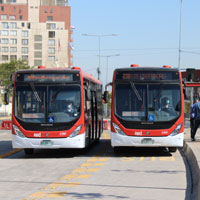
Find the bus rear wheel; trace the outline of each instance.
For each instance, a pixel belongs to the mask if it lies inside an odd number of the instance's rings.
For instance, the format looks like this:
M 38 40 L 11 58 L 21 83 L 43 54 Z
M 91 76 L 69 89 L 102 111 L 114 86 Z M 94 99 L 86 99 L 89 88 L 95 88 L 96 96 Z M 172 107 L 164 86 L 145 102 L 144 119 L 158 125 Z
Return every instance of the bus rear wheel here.
M 177 151 L 177 147 L 168 147 L 169 152 L 172 153 L 176 152 Z
M 32 155 L 34 153 L 34 149 L 32 148 L 25 148 L 24 151 L 26 155 Z

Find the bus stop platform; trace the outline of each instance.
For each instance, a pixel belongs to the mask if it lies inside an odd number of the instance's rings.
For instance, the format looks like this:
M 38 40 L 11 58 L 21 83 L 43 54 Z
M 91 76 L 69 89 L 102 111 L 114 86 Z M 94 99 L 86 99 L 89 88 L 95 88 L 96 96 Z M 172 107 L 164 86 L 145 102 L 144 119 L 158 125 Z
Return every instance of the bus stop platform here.
M 191 199 L 200 200 L 200 128 L 198 129 L 196 134 L 195 137 L 195 141 L 191 141 L 190 133 L 190 129 L 189 127 L 185 127 L 184 132 L 184 145 L 182 149 L 179 151 L 183 152 L 184 155 L 188 164 L 191 175 Z

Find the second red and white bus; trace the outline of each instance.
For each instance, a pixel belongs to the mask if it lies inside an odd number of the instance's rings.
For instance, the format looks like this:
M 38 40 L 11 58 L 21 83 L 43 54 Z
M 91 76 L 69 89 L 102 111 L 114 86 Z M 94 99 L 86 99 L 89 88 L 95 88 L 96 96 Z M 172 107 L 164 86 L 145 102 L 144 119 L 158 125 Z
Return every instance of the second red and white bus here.
M 160 68 L 144 67 L 140 67 L 136 65 L 131 66 L 133 67 L 127 68 L 116 69 L 113 74 L 112 91 L 111 123 L 111 144 L 114 149 L 125 146 L 144 147 L 167 147 L 170 152 L 175 152 L 178 147 L 183 147 L 184 129 L 184 110 L 182 80 L 181 74 L 179 70 L 170 68 L 166 66 Z
M 52 69 L 41 67 L 38 69 L 22 70 L 17 72 L 14 76 L 12 122 L 12 142 L 13 148 L 24 148 L 25 154 L 32 154 L 34 149 L 49 148 L 53 149 L 60 148 L 84 148 L 95 140 L 99 140 L 102 132 L 103 113 L 102 108 L 102 86 L 101 82 L 92 76 L 84 72 L 80 68 L 64 69 Z

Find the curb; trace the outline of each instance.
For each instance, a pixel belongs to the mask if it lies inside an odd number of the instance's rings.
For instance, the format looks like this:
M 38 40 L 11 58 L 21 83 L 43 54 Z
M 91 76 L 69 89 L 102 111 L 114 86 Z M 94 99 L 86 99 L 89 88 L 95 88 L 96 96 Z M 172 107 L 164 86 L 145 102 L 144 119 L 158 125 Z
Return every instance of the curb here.
M 182 149 L 181 150 L 185 156 L 186 159 L 189 166 L 190 171 L 191 175 L 191 194 L 190 199 L 193 200 L 200 200 L 200 171 L 198 163 L 196 158 L 192 150 L 186 142 L 184 140 L 184 145 Z

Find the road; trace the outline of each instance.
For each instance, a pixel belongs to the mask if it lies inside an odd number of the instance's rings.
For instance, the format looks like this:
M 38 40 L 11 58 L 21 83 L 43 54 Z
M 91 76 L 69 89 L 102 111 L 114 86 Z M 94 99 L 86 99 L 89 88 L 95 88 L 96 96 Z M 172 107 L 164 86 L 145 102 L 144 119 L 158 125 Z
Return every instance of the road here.
M 123 148 L 121 153 L 114 153 L 111 147 L 108 133 L 105 131 L 99 143 L 93 145 L 85 152 L 78 150 L 36 150 L 34 154 L 30 156 L 26 156 L 22 150 L 13 151 L 11 144 L 11 138 L 10 131 L 0 130 L 0 199 L 7 200 L 47 200 L 51 199 L 68 200 L 80 199 L 103 200 L 121 199 L 128 200 L 165 200 L 174 199 L 178 200 L 189 199 L 190 187 L 190 176 L 188 167 L 179 151 L 170 155 L 164 148 Z

